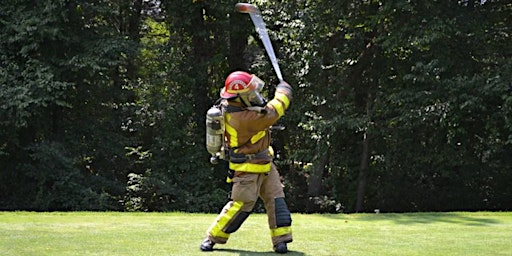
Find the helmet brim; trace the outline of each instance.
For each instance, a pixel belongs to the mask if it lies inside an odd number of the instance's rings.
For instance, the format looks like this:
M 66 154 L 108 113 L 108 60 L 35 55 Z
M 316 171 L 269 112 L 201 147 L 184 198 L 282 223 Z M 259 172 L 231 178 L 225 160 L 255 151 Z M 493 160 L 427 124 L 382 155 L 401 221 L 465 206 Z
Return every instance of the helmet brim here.
M 233 98 L 238 97 L 238 94 L 236 94 L 230 93 L 225 90 L 225 88 L 222 88 L 222 89 L 220 93 L 220 97 L 224 99 L 229 99 Z

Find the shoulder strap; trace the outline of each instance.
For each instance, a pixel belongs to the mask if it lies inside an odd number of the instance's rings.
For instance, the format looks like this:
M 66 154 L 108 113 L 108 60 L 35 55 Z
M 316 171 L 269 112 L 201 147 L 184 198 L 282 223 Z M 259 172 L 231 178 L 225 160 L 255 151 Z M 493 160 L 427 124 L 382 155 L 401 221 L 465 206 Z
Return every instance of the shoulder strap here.
M 242 107 L 240 107 L 228 105 L 225 106 L 225 110 L 227 113 L 231 113 L 244 111 L 244 108 Z

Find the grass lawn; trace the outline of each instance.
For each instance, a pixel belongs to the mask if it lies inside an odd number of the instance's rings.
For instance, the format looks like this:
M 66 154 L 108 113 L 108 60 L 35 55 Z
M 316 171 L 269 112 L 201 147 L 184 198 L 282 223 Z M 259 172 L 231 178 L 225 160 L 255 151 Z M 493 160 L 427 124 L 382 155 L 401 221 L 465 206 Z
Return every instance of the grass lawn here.
M 203 238 L 205 231 L 217 215 L 211 214 L 167 213 L 72 212 L 35 213 L 31 212 L 0 212 L 0 255 L 208 255 L 273 255 L 269 232 L 266 226 L 266 216 L 262 214 L 252 214 L 238 232 L 231 235 L 229 242 L 224 245 L 216 245 L 214 252 L 200 252 L 199 245 Z M 512 255 L 512 213 L 508 212 L 448 212 L 450 213 L 362 214 L 292 214 L 293 222 L 294 242 L 288 245 L 290 255 L 422 255 L 494 255 Z

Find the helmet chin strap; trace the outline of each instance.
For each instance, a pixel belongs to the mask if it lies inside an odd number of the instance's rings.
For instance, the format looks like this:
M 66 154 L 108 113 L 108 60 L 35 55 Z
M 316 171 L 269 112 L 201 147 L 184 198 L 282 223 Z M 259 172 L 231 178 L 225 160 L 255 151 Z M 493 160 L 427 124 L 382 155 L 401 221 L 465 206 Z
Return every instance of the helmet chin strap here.
M 246 107 L 250 107 L 252 106 L 249 101 L 248 103 L 244 98 L 239 95 L 240 102 Z

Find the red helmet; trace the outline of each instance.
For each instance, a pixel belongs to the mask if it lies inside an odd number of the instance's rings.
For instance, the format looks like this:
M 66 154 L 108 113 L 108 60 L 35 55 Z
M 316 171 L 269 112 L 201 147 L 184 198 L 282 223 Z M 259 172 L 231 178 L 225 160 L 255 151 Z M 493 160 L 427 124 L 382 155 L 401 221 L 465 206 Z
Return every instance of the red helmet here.
M 239 96 L 239 94 L 246 92 L 250 90 L 249 85 L 252 78 L 252 75 L 246 72 L 240 71 L 236 71 L 230 74 L 229 74 L 225 81 L 225 85 L 220 94 L 221 98 L 231 98 Z
M 230 74 L 226 79 L 224 88 L 220 91 L 220 97 L 226 99 L 234 98 L 240 96 L 244 101 L 248 105 L 265 105 L 265 100 L 260 94 L 261 90 L 263 89 L 264 83 L 262 80 L 255 75 L 252 75 L 246 72 L 240 71 L 235 71 Z

